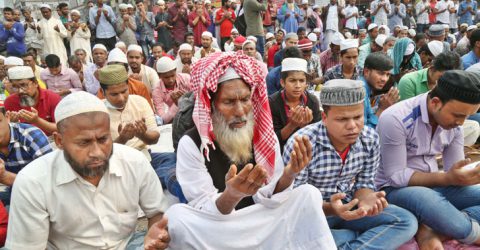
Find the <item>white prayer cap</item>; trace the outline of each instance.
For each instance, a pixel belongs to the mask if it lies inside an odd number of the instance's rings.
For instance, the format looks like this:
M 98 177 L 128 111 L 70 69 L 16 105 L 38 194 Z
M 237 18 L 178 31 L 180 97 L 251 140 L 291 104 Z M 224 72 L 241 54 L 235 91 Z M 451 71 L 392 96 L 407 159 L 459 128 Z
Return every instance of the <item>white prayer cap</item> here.
M 235 28 L 234 27 L 231 31 L 231 33 L 237 33 L 238 35 L 239 31 Z
M 406 56 L 410 55 L 414 52 L 415 48 L 414 44 L 412 43 L 408 44 L 408 45 L 405 51 L 404 56 Z
M 467 27 L 467 31 L 471 31 L 472 30 L 477 29 L 477 26 L 475 25 L 471 25 Z
M 367 30 L 369 31 L 377 27 L 378 27 L 378 25 L 374 23 L 370 23 L 372 24 L 369 24 Z
M 321 32 L 320 28 L 316 28 L 312 31 L 315 33 L 321 33 Z
M 126 48 L 126 44 L 122 41 L 120 41 L 115 44 L 115 48 Z
M 396 28 L 400 28 L 401 30 L 402 26 L 400 25 L 396 25 L 395 24 L 394 29 Z
M 254 36 L 248 36 L 247 39 L 248 40 L 252 41 L 256 43 L 257 43 L 257 38 Z
M 450 26 L 447 24 L 443 24 L 443 28 L 446 29 L 450 29 Z
M 291 39 L 294 38 L 292 39 L 297 39 L 298 41 L 298 35 L 296 33 L 292 32 L 288 33 L 285 35 L 285 40 Z
M 358 39 L 345 39 L 340 42 L 340 49 L 341 51 L 346 50 L 352 48 L 358 48 L 359 44 Z
M 408 31 L 409 35 L 413 37 L 416 36 L 416 31 L 413 29 L 409 29 Z
M 119 9 L 122 10 L 128 9 L 128 5 L 123 3 L 122 3 L 120 4 L 119 5 Z
M 235 79 L 239 79 L 241 78 L 235 70 L 231 67 L 230 67 L 226 69 L 224 75 L 223 75 L 218 79 L 218 83 L 221 83 L 226 81 Z
M 265 36 L 267 41 L 269 39 L 271 38 L 274 38 L 274 35 L 272 33 L 268 32 Z
M 166 2 L 162 0 L 158 0 L 160 1 L 157 1 L 157 5 L 164 5 L 165 3 Z
M 108 51 L 105 45 L 101 44 L 95 44 L 92 49 L 92 53 L 95 49 L 101 49 L 108 52 Z
M 81 15 L 79 11 L 75 9 L 76 10 L 71 10 L 71 12 L 69 13 L 74 14 Z
M 301 5 L 308 4 L 308 0 L 302 0 L 301 3 Z
M 342 34 L 338 32 L 336 32 L 333 36 L 331 43 L 333 43 L 335 45 L 340 45 L 341 41 L 345 39 L 344 38 Z
M 459 26 L 462 27 L 468 27 L 470 26 L 466 23 L 463 23 Z
M 166 56 L 164 56 L 157 60 L 156 67 L 156 69 L 158 73 L 165 73 L 176 69 L 176 65 L 174 61 L 170 58 Z
M 294 71 L 301 71 L 307 73 L 308 73 L 307 68 L 307 64 L 308 64 L 306 60 L 302 58 L 286 58 L 282 60 L 282 67 L 281 72 Z
M 384 44 L 387 37 L 387 36 L 383 34 L 379 34 L 375 40 L 375 42 L 378 46 L 383 47 Z
M 187 43 L 182 43 L 184 44 L 181 44 L 178 50 L 178 51 L 182 51 L 187 50 L 192 51 L 193 49 L 191 45 Z
M 345 38 L 348 39 L 352 39 L 353 37 L 351 33 L 349 32 L 345 32 Z
M 407 30 L 407 32 L 409 28 L 406 26 L 401 26 L 401 30 Z
M 142 46 L 140 46 L 136 44 L 132 44 L 128 46 L 127 53 L 131 51 L 136 51 L 142 53 L 143 53 L 143 51 L 141 47 Z
M 443 42 L 435 40 L 434 41 L 430 41 L 427 45 L 430 51 L 434 57 L 438 56 L 439 54 L 443 52 L 443 47 L 444 49 Z
M 117 62 L 127 64 L 128 62 L 127 58 L 125 54 L 122 50 L 118 48 L 113 48 L 115 49 L 111 50 L 108 56 L 107 63 L 113 62 Z
M 313 5 L 312 9 L 315 10 L 315 9 L 319 9 L 320 7 L 321 6 L 314 4 L 316 5 Z
M 315 42 L 317 41 L 317 35 L 313 33 L 310 33 L 307 37 L 310 41 Z
M 212 33 L 208 31 L 204 31 L 201 36 L 202 37 L 208 37 L 212 39 L 213 39 L 213 37 Z
M 96 112 L 101 112 L 109 114 L 107 109 L 104 103 L 100 99 L 93 95 L 87 92 L 83 91 L 77 91 L 79 92 L 74 92 L 68 95 L 61 100 L 56 107 L 54 114 L 57 125 L 61 121 L 67 118 L 77 115 L 85 113 Z
M 205 4 L 211 4 L 211 1 L 209 0 L 205 0 L 204 3 Z
M 36 77 L 35 76 L 31 67 L 29 66 L 16 66 L 9 69 L 8 70 L 8 76 L 10 80 L 14 80 L 29 79 Z
M 12 56 L 8 56 L 10 57 L 6 57 L 4 61 L 4 65 L 11 66 L 23 66 L 24 64 L 23 60 L 21 58 Z
M 133 8 L 132 9 L 135 7 L 131 4 L 127 4 L 128 9 L 129 8 Z
M 47 8 L 51 10 L 51 9 L 50 5 L 46 4 L 40 4 L 39 8 L 42 9 L 43 8 Z

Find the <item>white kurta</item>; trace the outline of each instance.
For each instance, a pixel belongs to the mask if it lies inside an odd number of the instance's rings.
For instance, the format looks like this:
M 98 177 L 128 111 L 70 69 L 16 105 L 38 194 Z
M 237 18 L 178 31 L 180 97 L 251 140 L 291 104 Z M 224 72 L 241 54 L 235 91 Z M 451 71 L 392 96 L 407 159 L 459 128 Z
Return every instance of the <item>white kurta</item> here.
M 280 149 L 277 142 L 275 169 L 274 175 L 269 183 L 260 188 L 253 198 L 256 204 L 233 212 L 227 215 L 220 214 L 215 203 L 217 198 L 221 195 L 215 187 L 204 163 L 205 159 L 192 139 L 185 135 L 179 142 L 177 157 L 177 177 L 186 198 L 190 201 L 188 205 L 181 204 L 172 206 L 166 213 L 169 223 L 169 233 L 171 237 L 170 249 L 336 249 L 335 244 L 322 209 L 322 197 L 320 192 L 311 185 L 304 185 L 292 191 L 292 185 L 282 192 L 273 195 L 276 184 L 283 173 L 284 165 L 281 158 Z
M 142 78 L 142 81 L 147 88 L 150 94 L 151 94 L 153 89 L 155 89 L 158 85 L 160 80 L 157 71 L 152 68 L 142 64 L 141 67 L 139 74 Z M 129 75 L 133 74 L 133 72 L 130 67 L 128 73 Z
M 55 54 L 59 57 L 62 64 L 63 65 L 67 66 L 67 52 L 63 42 L 63 38 L 66 38 L 68 34 L 66 29 L 60 20 L 53 17 L 47 20 L 44 17 L 38 24 L 41 28 L 39 35 L 38 33 L 38 38 L 44 40 L 43 53 L 46 54 Z M 58 32 L 53 28 L 58 25 L 60 32 Z
M 92 62 L 92 54 L 91 50 L 90 41 L 91 33 L 88 27 L 87 27 L 85 31 L 79 27 L 76 31 L 72 37 L 70 32 L 69 31 L 71 55 L 74 55 L 75 50 L 80 49 L 84 49 L 86 52 L 86 61 L 88 62 Z

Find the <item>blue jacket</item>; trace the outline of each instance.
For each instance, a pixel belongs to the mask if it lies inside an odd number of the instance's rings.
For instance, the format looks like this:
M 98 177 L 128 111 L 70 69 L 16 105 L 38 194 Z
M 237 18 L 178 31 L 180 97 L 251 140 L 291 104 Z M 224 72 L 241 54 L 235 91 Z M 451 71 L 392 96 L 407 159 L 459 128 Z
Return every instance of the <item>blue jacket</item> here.
M 279 66 L 274 68 L 267 74 L 266 78 L 267 90 L 269 96 L 282 89 L 280 82 L 281 74 L 281 66 Z
M 7 54 L 10 56 L 15 56 L 19 57 L 26 53 L 26 47 L 24 41 L 25 35 L 24 26 L 19 22 L 15 22 L 13 26 L 10 30 L 5 29 L 4 24 L 0 24 L 0 41 L 6 43 Z

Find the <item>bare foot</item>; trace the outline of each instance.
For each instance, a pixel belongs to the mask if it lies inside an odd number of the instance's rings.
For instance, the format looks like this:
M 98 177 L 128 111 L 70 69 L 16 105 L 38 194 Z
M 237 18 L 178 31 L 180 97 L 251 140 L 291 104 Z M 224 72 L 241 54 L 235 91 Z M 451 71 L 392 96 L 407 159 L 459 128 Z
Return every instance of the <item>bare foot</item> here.
M 442 242 L 442 237 L 434 232 L 433 230 L 428 227 L 424 225 L 420 225 L 419 229 L 415 237 L 420 249 L 421 250 L 444 250 Z

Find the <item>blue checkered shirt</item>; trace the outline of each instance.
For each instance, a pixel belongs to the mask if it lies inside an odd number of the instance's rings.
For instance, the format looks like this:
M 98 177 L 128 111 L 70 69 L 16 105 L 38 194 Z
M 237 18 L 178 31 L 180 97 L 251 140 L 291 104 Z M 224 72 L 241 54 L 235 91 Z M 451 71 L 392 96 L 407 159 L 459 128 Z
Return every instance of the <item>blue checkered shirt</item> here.
M 324 81 L 326 82 L 330 80 L 337 79 L 344 79 L 343 71 L 342 68 L 342 64 L 339 64 L 327 70 L 324 75 Z M 355 67 L 354 72 L 351 78 L 353 80 L 358 80 L 362 72 L 362 70 L 358 65 L 356 66 Z
M 307 183 L 317 187 L 321 192 L 324 200 L 329 200 L 332 195 L 336 193 L 346 193 L 345 201 L 349 202 L 352 198 L 357 190 L 364 188 L 375 190 L 374 179 L 380 160 L 379 137 L 375 130 L 366 125 L 359 137 L 349 151 L 344 165 L 340 156 L 334 148 L 327 134 L 326 128 L 321 121 L 298 130 L 288 141 L 284 149 L 283 159 L 286 166 L 290 160 L 290 155 L 293 149 L 294 137 L 304 135 L 308 137 L 312 145 L 312 159 L 302 172 L 296 177 L 294 187 Z
M 24 167 L 32 161 L 37 158 L 52 151 L 52 149 L 45 134 L 38 128 L 28 124 L 18 123 L 10 123 L 10 140 L 8 147 L 9 154 L 6 156 L 0 152 L 0 158 L 5 162 L 6 170 L 15 173 L 17 173 Z

